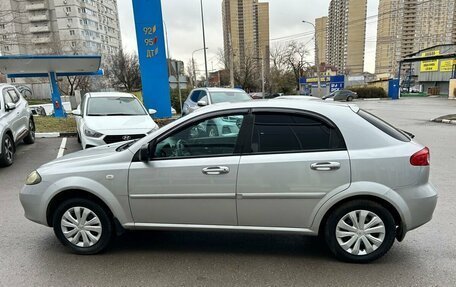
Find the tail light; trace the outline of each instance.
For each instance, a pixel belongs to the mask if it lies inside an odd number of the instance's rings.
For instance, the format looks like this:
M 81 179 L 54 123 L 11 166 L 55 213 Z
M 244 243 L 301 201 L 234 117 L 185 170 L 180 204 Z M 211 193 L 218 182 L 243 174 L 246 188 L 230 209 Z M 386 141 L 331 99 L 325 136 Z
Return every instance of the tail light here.
M 430 152 L 429 148 L 425 147 L 425 148 L 417 152 L 411 156 L 410 161 L 411 165 L 416 166 L 429 166 L 430 164 Z

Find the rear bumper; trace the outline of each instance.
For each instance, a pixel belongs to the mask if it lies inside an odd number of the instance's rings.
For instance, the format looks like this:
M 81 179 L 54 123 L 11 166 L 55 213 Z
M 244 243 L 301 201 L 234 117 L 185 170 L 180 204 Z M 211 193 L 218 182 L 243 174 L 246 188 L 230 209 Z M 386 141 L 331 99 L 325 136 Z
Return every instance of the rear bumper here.
M 404 217 L 405 224 L 403 227 L 404 234 L 409 231 L 415 229 L 431 220 L 437 203 L 438 196 L 437 192 L 435 188 L 431 183 L 428 183 L 423 185 L 411 187 L 396 189 L 396 193 L 400 195 L 404 201 L 407 207 L 408 211 L 408 216 Z

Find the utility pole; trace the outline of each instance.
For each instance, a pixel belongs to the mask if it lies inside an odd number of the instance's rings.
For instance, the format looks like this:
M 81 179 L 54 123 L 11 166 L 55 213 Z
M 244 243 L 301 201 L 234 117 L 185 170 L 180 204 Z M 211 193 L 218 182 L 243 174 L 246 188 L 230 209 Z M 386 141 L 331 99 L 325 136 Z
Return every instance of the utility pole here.
M 264 62 L 264 58 L 255 58 L 253 59 L 261 61 L 261 80 L 262 94 L 263 100 L 265 97 L 265 79 Z
M 183 109 L 182 100 L 182 95 L 180 85 L 180 69 L 179 61 L 176 60 L 175 63 L 175 73 L 177 81 L 177 86 L 179 98 L 180 106 L 181 115 L 182 113 L 182 107 Z
M 204 49 L 205 50 L 210 49 L 206 47 L 204 48 L 198 49 L 192 52 L 192 62 L 193 70 L 194 86 L 196 87 L 197 78 L 196 77 L 196 72 L 194 56 L 195 53 Z
M 318 77 L 317 81 L 318 97 L 322 97 L 321 90 L 321 73 L 320 68 L 319 49 L 317 37 L 317 33 L 316 26 L 312 23 L 304 20 L 301 22 L 306 23 L 312 25 L 314 29 L 315 48 L 315 53 L 316 53 L 315 57 L 316 63 L 315 63 L 317 71 L 317 77 Z
M 201 18 L 202 22 L 203 40 L 204 53 L 205 67 L 206 85 L 204 86 L 208 86 L 208 79 L 209 81 L 208 72 L 207 53 L 206 45 L 205 32 L 204 17 L 203 4 L 203 0 L 200 0 L 201 8 Z

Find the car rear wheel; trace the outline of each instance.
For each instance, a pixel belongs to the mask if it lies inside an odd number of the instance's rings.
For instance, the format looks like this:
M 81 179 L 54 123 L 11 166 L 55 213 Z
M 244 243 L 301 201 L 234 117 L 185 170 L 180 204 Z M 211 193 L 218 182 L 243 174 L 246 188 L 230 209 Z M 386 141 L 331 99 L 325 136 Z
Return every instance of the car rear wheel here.
M 76 198 L 68 200 L 59 205 L 54 214 L 53 221 L 53 226 L 55 234 L 62 244 L 68 247 L 77 254 L 86 255 L 96 254 L 101 252 L 107 248 L 113 236 L 113 224 L 106 210 L 99 205 L 89 200 Z
M 14 158 L 14 153 L 15 149 L 13 140 L 9 134 L 5 134 L 3 137 L 1 145 L 1 149 L 0 162 L 0 166 L 9 166 L 13 164 Z
M 24 139 L 24 143 L 27 144 L 33 144 L 35 142 L 36 130 L 35 125 L 32 117 L 29 121 L 29 132 L 25 138 Z
M 352 100 L 354 99 L 353 96 L 348 96 L 347 99 L 348 102 L 354 101 Z
M 396 228 L 394 219 L 390 212 L 380 204 L 366 200 L 356 200 L 342 205 L 333 211 L 328 217 L 325 228 L 325 237 L 328 247 L 337 258 L 343 261 L 355 263 L 366 263 L 378 259 L 387 253 L 393 244 L 396 236 Z

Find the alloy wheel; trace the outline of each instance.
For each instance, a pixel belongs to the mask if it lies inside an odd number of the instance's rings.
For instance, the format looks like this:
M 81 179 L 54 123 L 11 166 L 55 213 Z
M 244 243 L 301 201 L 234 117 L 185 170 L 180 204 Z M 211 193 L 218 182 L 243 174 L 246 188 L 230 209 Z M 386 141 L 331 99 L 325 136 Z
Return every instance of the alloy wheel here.
M 5 157 L 7 162 L 11 162 L 13 158 L 14 150 L 14 146 L 12 141 L 10 137 L 7 136 L 4 141 L 4 143 Z
M 337 224 L 336 229 L 336 239 L 341 248 L 352 255 L 366 255 L 372 253 L 381 246 L 385 238 L 386 230 L 385 225 L 381 218 L 373 212 L 365 210 L 356 210 L 350 212 L 342 217 Z
M 85 207 L 72 207 L 66 211 L 63 215 L 61 219 L 61 229 L 66 239 L 72 244 L 79 247 L 90 247 L 98 243 L 101 237 L 102 233 L 102 227 L 101 222 L 97 215 L 91 210 Z

